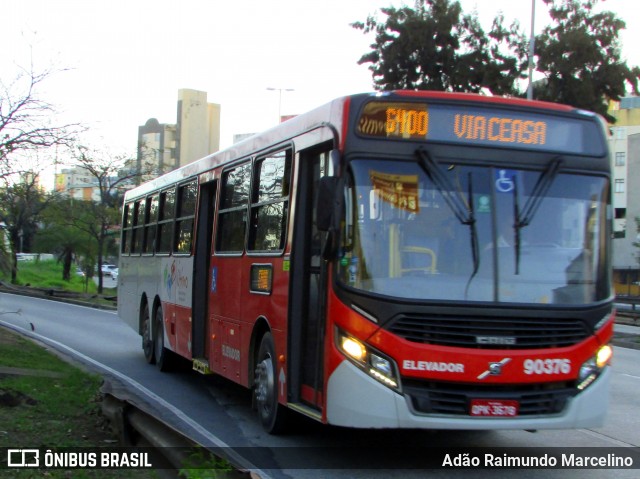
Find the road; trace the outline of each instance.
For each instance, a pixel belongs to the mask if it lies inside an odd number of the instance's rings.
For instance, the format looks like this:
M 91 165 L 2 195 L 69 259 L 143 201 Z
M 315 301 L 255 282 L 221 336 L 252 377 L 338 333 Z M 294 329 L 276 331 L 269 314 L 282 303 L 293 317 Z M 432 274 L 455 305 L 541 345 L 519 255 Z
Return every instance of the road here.
M 257 469 L 261 477 L 296 478 L 346 477 L 352 478 L 389 477 L 424 477 L 427 472 L 412 468 L 412 456 L 407 455 L 401 458 L 402 469 L 367 469 L 362 457 L 369 449 L 378 455 L 389 445 L 395 452 L 420 446 L 459 447 L 640 447 L 640 431 L 637 406 L 640 395 L 640 351 L 615 347 L 610 410 L 606 425 L 600 429 L 586 430 L 525 432 L 521 431 L 482 432 L 376 431 L 348 430 L 324 426 L 301 419 L 292 434 L 280 437 L 265 435 L 254 416 L 249 391 L 220 378 L 202 376 L 185 368 L 165 375 L 144 361 L 139 336 L 119 319 L 115 313 L 62 303 L 1 293 L 0 298 L 0 324 L 19 330 L 96 369 L 108 379 L 126 385 L 137 398 L 170 424 L 206 445 L 233 448 L 233 453 L 248 458 L 244 465 Z M 595 478 L 606 477 L 627 478 L 637 477 L 638 470 L 525 469 L 517 472 L 521 478 Z M 435 469 L 428 472 L 429 477 L 513 477 L 513 471 L 492 469 L 455 471 Z M 292 456 L 304 451 L 313 461 L 329 454 L 341 467 L 330 471 L 308 468 L 291 460 Z M 359 455 L 350 469 L 349 462 L 354 450 Z

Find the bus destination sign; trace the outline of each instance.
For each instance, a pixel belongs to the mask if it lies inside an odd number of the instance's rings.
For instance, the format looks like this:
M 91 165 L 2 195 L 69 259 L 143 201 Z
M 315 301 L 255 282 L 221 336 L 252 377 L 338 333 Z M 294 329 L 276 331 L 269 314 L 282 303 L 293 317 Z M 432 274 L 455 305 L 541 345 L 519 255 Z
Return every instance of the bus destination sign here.
M 536 112 L 518 111 L 502 108 L 486 108 L 462 105 L 434 104 L 411 102 L 399 102 L 371 101 L 365 105 L 358 119 L 357 132 L 361 135 L 369 137 L 403 140 L 422 140 L 491 146 L 503 146 L 572 153 L 580 153 L 585 151 L 584 141 L 591 135 L 597 136 L 597 132 L 590 130 L 595 127 L 593 122 L 572 118 L 540 114 Z

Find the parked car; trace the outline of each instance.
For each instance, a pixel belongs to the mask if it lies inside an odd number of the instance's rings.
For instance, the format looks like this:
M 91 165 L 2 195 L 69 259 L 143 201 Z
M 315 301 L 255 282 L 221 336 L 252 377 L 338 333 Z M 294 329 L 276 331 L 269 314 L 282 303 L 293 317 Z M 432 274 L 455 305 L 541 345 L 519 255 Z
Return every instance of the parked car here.
M 103 264 L 101 270 L 102 275 L 104 276 L 108 276 L 113 277 L 113 272 L 115 269 L 116 273 L 116 278 L 117 276 L 117 271 L 118 267 L 115 265 L 111 264 Z

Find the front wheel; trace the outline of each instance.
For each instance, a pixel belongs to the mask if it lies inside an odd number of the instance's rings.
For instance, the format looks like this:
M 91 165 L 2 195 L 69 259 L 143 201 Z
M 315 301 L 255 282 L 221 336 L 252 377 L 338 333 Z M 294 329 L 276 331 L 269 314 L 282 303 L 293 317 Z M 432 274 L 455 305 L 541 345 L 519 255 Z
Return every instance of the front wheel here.
M 271 333 L 266 333 L 263 337 L 259 349 L 256 364 L 255 373 L 254 396 L 255 404 L 257 408 L 258 416 L 263 427 L 268 433 L 277 434 L 284 432 L 287 424 L 287 410 L 278 403 L 278 383 L 276 371 L 275 349 L 273 339 Z

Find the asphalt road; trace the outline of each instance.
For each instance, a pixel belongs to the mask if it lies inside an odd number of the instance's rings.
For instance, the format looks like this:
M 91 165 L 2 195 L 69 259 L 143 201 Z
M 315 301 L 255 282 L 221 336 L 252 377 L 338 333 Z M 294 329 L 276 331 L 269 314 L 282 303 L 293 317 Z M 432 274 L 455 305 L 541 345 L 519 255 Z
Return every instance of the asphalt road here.
M 232 448 L 233 452 L 248 459 L 262 477 L 287 478 L 303 478 L 347 477 L 351 478 L 390 477 L 513 477 L 515 471 L 506 469 L 450 470 L 435 469 L 426 471 L 412 468 L 412 453 L 402 457 L 396 469 L 371 469 L 366 467 L 366 452 L 369 447 L 378 455 L 390 446 L 395 452 L 424 445 L 452 448 L 491 447 L 640 447 L 640 423 L 637 406 L 640 395 L 640 350 L 615 347 L 609 417 L 604 427 L 592 430 L 544 431 L 533 433 L 522 431 L 479 432 L 381 431 L 365 431 L 328 427 L 301 419 L 292 434 L 280 437 L 265 435 L 253 415 L 250 392 L 221 378 L 201 376 L 185 367 L 164 375 L 144 361 L 139 336 L 118 318 L 115 313 L 68 304 L 0 293 L 0 323 L 33 337 L 97 370 L 108 379 L 128 389 L 133 397 L 175 427 L 206 445 Z M 636 478 L 639 470 L 525 469 L 516 471 L 520 478 L 599 478 L 603 477 Z M 339 469 L 309 469 L 290 459 L 303 453 L 313 461 L 327 455 L 336 459 Z M 349 467 L 352 451 L 357 451 L 358 459 Z

